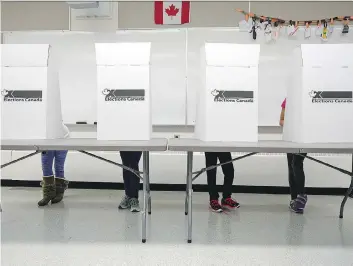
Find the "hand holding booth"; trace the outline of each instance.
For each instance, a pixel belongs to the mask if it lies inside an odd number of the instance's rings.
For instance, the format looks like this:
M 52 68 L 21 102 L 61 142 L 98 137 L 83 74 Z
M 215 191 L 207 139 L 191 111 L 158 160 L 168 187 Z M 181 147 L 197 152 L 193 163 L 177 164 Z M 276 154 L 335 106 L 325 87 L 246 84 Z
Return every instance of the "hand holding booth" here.
M 152 131 L 151 118 L 150 76 L 150 61 L 151 43 L 100 43 L 95 45 L 96 49 L 97 73 L 97 81 L 98 83 L 97 90 L 98 109 L 97 140 L 150 140 Z
M 1 63 L 2 79 L 1 90 L 1 135 L 2 139 L 50 139 L 64 138 L 67 133 L 62 123 L 62 119 L 60 93 L 59 81 L 57 67 L 52 64 L 51 55 L 51 47 L 47 44 L 2 44 L 1 47 L 2 58 Z
M 353 44 L 305 44 L 296 49 L 293 54 L 291 78 L 288 85 L 287 100 L 283 136 L 283 140 L 301 143 L 349 143 L 353 141 Z
M 206 43 L 201 52 L 201 69 L 200 69 L 202 81 L 198 94 L 198 99 L 195 129 L 195 137 L 203 141 L 225 141 L 258 142 L 258 70 L 260 51 L 260 45 L 227 44 L 225 43 Z

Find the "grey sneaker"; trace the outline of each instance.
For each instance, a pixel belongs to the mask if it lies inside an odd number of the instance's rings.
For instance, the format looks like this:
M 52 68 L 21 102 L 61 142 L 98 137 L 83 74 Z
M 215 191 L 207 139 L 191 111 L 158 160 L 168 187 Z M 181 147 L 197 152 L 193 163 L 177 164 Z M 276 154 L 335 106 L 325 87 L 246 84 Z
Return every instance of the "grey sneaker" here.
M 130 206 L 130 211 L 133 212 L 140 212 L 140 208 L 138 199 L 136 198 L 130 198 L 129 202 Z
M 130 199 L 129 197 L 125 195 L 119 205 L 119 209 L 126 209 L 130 207 Z

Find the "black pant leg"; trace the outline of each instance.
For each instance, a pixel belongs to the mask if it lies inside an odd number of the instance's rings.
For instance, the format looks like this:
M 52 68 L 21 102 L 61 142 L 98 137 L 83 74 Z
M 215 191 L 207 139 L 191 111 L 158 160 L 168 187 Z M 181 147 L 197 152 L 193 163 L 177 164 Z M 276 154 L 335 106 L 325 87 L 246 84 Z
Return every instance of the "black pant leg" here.
M 214 169 L 208 170 L 207 173 L 207 181 L 210 198 L 210 200 L 218 200 L 219 196 L 217 189 L 216 180 L 217 170 L 215 167 Z M 217 164 L 217 153 L 213 152 L 205 152 L 206 166 L 206 168 Z
M 138 199 L 139 198 L 140 182 L 140 178 L 134 174 L 132 174 L 132 181 L 130 184 L 133 197 Z M 139 171 L 139 163 L 142 156 L 142 152 L 136 151 L 137 152 L 133 152 L 133 160 L 131 166 L 131 168 L 137 171 Z
M 305 179 L 304 166 L 303 164 L 305 157 L 303 157 L 299 155 L 294 155 L 293 158 L 292 162 L 292 166 L 294 174 L 295 182 L 296 184 L 297 194 L 305 194 Z M 306 153 L 303 153 L 303 155 L 306 155 Z
M 289 153 L 287 154 L 288 172 L 288 177 L 290 189 L 291 198 L 292 200 L 296 199 L 298 194 L 296 182 L 292 165 L 294 154 Z
M 227 163 L 229 164 L 222 165 L 222 169 L 224 176 L 223 195 L 223 199 L 231 197 L 232 193 L 232 187 L 234 179 L 234 168 L 233 163 Z M 218 157 L 221 163 L 224 163 L 232 160 L 231 153 L 229 152 L 220 152 L 219 154 L 218 152 Z
M 125 189 L 127 196 L 128 196 L 132 198 L 138 198 L 139 194 L 140 181 L 139 177 L 127 170 L 123 170 L 124 185 L 126 190 Z M 141 158 L 142 154 L 142 152 L 136 151 L 123 151 L 125 152 L 120 152 L 121 157 L 124 165 L 134 170 L 139 171 L 139 162 Z
M 123 169 L 123 177 L 124 185 L 125 195 L 130 197 L 130 172 L 127 170 Z M 129 156 L 128 152 L 121 151 L 120 154 L 120 155 L 122 162 L 123 165 L 129 167 Z

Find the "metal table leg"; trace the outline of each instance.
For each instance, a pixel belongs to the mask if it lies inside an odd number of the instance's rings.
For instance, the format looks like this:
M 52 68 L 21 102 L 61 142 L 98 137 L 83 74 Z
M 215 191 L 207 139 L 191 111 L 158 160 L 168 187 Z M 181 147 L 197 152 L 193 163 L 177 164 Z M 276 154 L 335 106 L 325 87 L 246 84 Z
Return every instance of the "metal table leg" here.
M 145 243 L 146 241 L 146 220 L 148 197 L 147 193 L 148 171 L 148 161 L 149 153 L 148 151 L 144 151 L 143 154 L 143 201 L 142 220 L 142 243 Z
M 188 222 L 188 237 L 187 235 L 188 241 L 186 242 L 191 243 L 192 241 L 192 177 L 193 157 L 193 152 L 188 152 L 187 155 L 187 204 L 188 210 L 187 208 Z
M 353 193 L 353 176 L 351 176 L 351 181 L 350 186 L 347 191 L 343 200 L 340 207 L 340 213 L 339 218 L 343 218 L 344 209 L 346 202 L 349 196 L 350 197 Z M 352 155 L 352 174 L 353 172 L 353 153 Z
M 353 173 L 353 152 L 352 154 L 352 175 Z M 353 198 L 353 190 L 350 195 L 349 193 L 349 197 Z
M 150 174 L 149 170 L 150 166 L 149 157 L 149 153 L 148 153 L 146 158 L 147 164 L 146 175 L 143 175 L 146 177 L 147 181 L 147 186 L 146 190 L 147 189 L 148 205 L 148 214 L 151 214 L 151 202 L 150 185 Z
M 188 204 L 189 198 L 188 194 L 189 186 L 188 177 L 189 179 L 189 172 L 191 171 L 192 173 L 192 169 L 190 170 L 190 165 L 188 161 L 189 159 L 189 154 L 187 154 L 187 167 L 186 180 L 185 201 L 185 215 L 188 215 Z

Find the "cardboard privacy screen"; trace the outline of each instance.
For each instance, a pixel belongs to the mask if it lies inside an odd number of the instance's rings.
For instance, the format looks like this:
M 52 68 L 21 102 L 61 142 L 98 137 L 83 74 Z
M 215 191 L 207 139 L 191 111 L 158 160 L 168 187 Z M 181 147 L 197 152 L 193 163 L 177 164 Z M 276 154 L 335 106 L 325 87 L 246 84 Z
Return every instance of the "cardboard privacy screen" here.
M 150 140 L 152 131 L 151 116 L 150 77 L 150 57 L 151 43 L 101 43 L 95 45 L 96 49 L 97 75 L 97 123 L 97 139 L 102 140 Z
M 293 61 L 292 78 L 288 80 L 288 87 L 283 139 L 289 141 L 304 143 L 340 143 L 353 142 L 353 44 L 307 44 L 300 47 L 293 52 Z
M 254 142 L 258 141 L 258 68 L 260 52 L 260 45 L 248 45 L 217 43 L 206 43 L 201 52 L 202 58 L 200 73 L 202 80 L 198 94 L 198 99 L 195 129 L 195 137 L 204 141 L 237 141 Z
M 2 44 L 1 47 L 2 58 L 1 63 L 2 74 L 1 95 L 1 139 L 50 139 L 63 138 L 66 133 L 63 127 L 62 120 L 59 81 L 56 66 L 52 65 L 50 55 L 51 47 L 46 44 Z

